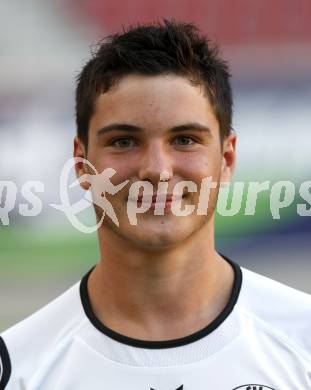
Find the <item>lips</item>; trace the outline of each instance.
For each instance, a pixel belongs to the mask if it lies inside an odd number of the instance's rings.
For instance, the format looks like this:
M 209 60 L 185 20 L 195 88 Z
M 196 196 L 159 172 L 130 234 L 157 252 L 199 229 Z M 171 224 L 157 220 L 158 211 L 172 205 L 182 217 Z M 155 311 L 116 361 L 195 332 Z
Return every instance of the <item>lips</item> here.
M 138 196 L 137 201 L 137 202 L 142 203 L 142 202 L 147 203 L 171 203 L 173 200 L 176 201 L 180 200 L 185 197 L 181 195 L 177 195 L 173 196 L 172 194 L 164 195 L 166 194 L 157 194 L 159 195 L 155 195 L 149 196 L 148 195 L 142 196 Z
M 146 204 L 150 205 L 150 209 L 154 209 L 156 204 L 159 205 L 165 205 L 165 208 L 171 206 L 172 202 L 176 201 L 180 201 L 185 198 L 186 194 L 181 195 L 177 194 L 174 197 L 173 194 L 155 194 L 151 195 L 145 194 L 147 195 L 140 195 L 136 198 L 138 199 L 128 197 L 128 201 L 136 203 L 139 208 L 142 204 Z
M 173 198 L 173 196 L 172 194 L 166 195 L 159 194 L 157 195 L 152 195 L 152 197 L 147 195 L 143 196 L 138 196 L 137 201 L 140 202 L 147 202 L 149 203 L 151 199 L 152 204 L 153 203 L 161 203 L 172 202 Z M 174 200 L 179 200 L 183 197 L 180 195 L 176 195 L 174 198 Z

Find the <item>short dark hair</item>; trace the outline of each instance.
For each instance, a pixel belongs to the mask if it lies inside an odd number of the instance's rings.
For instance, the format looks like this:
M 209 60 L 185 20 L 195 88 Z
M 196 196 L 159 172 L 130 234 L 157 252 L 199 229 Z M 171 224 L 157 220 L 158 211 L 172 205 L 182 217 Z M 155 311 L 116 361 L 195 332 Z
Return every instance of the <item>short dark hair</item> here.
M 221 140 L 230 133 L 232 126 L 232 92 L 230 82 L 230 75 L 227 63 L 220 57 L 217 46 L 212 44 L 205 36 L 201 35 L 197 27 L 190 23 L 177 22 L 173 20 L 164 20 L 163 22 L 132 27 L 119 34 L 109 36 L 99 43 L 99 47 L 77 77 L 76 100 L 76 120 L 78 136 L 87 148 L 89 120 L 94 113 L 95 101 L 100 93 L 105 93 L 124 76 L 131 74 L 138 74 L 152 76 L 164 74 L 176 74 L 187 78 L 195 84 L 203 85 L 212 105 L 219 123 Z

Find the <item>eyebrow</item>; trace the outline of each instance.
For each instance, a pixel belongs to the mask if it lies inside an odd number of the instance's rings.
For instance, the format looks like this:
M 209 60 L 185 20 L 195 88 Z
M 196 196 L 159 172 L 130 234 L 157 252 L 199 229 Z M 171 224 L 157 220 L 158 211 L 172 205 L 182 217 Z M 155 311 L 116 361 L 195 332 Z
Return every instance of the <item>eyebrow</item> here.
M 105 126 L 101 128 L 97 131 L 97 136 L 99 136 L 108 133 L 112 131 L 120 131 L 135 132 L 135 133 L 144 131 L 144 129 L 138 126 L 125 123 L 112 123 L 112 124 Z M 211 135 L 211 131 L 209 127 L 196 122 L 189 122 L 191 123 L 186 123 L 181 125 L 175 126 L 167 130 L 171 133 L 176 133 L 184 131 L 195 130 L 200 132 L 207 133 L 210 137 Z

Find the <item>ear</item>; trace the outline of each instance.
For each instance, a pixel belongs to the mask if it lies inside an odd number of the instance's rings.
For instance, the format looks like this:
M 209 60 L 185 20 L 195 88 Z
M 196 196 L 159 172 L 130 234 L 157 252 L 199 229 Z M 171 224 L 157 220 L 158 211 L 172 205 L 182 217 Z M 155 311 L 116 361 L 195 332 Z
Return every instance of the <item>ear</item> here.
M 74 157 L 79 157 L 85 159 L 87 159 L 87 155 L 86 148 L 84 144 L 77 135 L 74 139 L 74 149 L 73 153 Z M 89 174 L 88 169 L 88 165 L 82 162 L 77 162 L 75 165 L 75 169 L 76 175 L 78 179 L 82 177 L 84 175 Z M 90 187 L 90 183 L 86 182 L 87 181 L 83 181 L 79 183 L 84 190 L 88 190 Z
M 237 137 L 234 131 L 231 131 L 229 135 L 225 138 L 223 142 L 222 161 L 220 181 L 223 182 L 229 182 L 231 179 L 234 172 L 235 167 L 236 163 L 236 145 Z

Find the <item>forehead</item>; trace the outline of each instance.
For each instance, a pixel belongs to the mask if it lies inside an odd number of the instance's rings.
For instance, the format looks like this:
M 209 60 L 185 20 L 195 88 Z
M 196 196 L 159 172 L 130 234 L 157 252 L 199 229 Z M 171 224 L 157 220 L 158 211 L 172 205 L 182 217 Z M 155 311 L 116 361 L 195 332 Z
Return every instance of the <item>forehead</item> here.
M 107 122 L 133 122 L 138 123 L 142 126 L 155 125 L 168 127 L 190 122 L 201 122 L 211 127 L 218 127 L 218 123 L 213 111 L 212 107 L 206 95 L 203 87 L 199 85 L 194 85 L 187 79 L 183 77 L 174 75 L 145 76 L 141 75 L 129 75 L 124 77 L 107 92 L 99 95 L 95 104 L 95 111 L 90 123 L 92 128 L 95 124 L 102 125 Z

